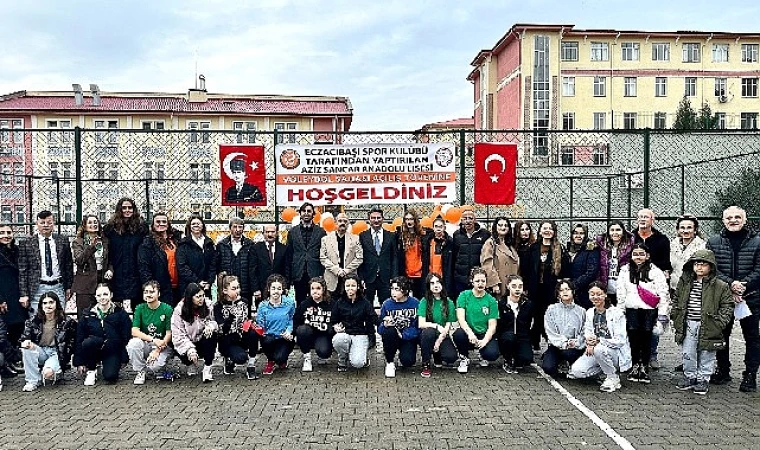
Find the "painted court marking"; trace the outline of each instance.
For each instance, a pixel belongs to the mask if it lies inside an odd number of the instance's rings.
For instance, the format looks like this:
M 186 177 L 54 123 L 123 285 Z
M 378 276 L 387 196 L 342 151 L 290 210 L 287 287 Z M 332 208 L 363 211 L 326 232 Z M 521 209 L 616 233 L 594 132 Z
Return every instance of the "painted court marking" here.
M 541 367 L 536 364 L 532 364 L 536 369 L 541 377 L 548 382 L 574 406 L 588 418 L 609 437 L 621 448 L 625 450 L 635 450 L 635 447 L 625 438 L 619 434 L 609 425 L 605 422 L 594 412 L 586 406 L 555 380 L 544 372 Z

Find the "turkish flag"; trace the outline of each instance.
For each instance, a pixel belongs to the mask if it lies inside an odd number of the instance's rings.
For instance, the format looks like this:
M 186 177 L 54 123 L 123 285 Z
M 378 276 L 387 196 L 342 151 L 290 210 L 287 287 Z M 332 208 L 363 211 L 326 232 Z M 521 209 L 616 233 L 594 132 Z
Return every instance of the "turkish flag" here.
M 475 163 L 474 172 L 474 197 L 475 203 L 486 205 L 510 205 L 515 203 L 517 157 L 517 145 L 513 143 L 475 143 L 474 158 Z

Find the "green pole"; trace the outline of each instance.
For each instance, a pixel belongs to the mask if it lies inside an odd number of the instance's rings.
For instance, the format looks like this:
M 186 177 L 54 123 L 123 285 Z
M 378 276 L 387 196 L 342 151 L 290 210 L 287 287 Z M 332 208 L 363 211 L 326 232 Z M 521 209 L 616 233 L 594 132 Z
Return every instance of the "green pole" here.
M 78 224 L 82 222 L 83 208 L 82 170 L 82 130 L 78 125 L 74 130 L 74 140 L 75 162 L 75 191 L 76 213 L 76 223 Z
M 610 223 L 611 218 L 612 200 L 612 178 L 607 176 L 607 201 L 606 210 L 607 224 L 608 228 Z
M 650 159 L 651 156 L 650 151 L 650 143 L 651 131 L 649 127 L 644 130 L 644 169 L 643 190 L 643 208 L 649 208 L 650 205 L 649 198 L 650 191 L 649 193 Z
M 459 179 L 459 204 L 464 206 L 466 198 L 465 199 L 466 193 L 466 166 L 465 168 L 466 160 L 466 141 L 465 130 L 463 129 L 459 131 L 460 136 L 459 149 L 459 164 L 460 168 Z

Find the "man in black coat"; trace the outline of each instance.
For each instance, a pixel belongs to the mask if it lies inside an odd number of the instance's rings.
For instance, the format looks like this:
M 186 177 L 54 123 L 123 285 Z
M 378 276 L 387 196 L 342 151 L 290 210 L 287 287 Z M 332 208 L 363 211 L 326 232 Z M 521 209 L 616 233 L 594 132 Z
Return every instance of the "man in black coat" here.
M 309 280 L 313 277 L 322 276 L 324 272 L 324 267 L 321 263 L 320 258 L 321 240 L 326 234 L 323 228 L 313 223 L 314 207 L 311 203 L 306 202 L 299 208 L 301 223 L 289 230 L 286 246 L 286 277 L 294 287 L 296 303 L 304 300 L 309 293 Z
M 377 207 L 370 209 L 369 216 L 370 228 L 360 233 L 360 242 L 363 252 L 363 260 L 358 270 L 358 274 L 365 284 L 365 296 L 371 303 L 377 294 L 379 305 L 390 296 L 390 279 L 397 275 L 396 239 L 395 234 L 383 229 L 383 211 Z
M 461 292 L 467 289 L 470 285 L 470 272 L 472 268 L 480 266 L 480 257 L 483 246 L 486 240 L 490 237 L 490 233 L 476 221 L 474 210 L 471 206 L 462 206 L 462 212 L 460 229 L 455 231 L 453 235 L 453 254 L 454 278 L 451 291 L 451 297 L 455 302 Z
M 253 284 L 251 275 L 253 271 L 250 266 L 252 258 L 251 253 L 253 246 L 253 241 L 243 235 L 245 225 L 243 219 L 235 217 L 230 220 L 230 234 L 217 243 L 217 270 L 220 281 L 223 276 L 229 275 L 238 277 L 241 290 L 240 295 L 249 305 L 252 300 Z
M 266 287 L 266 281 L 269 276 L 273 274 L 279 274 L 285 276 L 286 272 L 286 246 L 279 241 L 276 224 L 267 224 L 263 226 L 264 241 L 255 243 L 251 251 L 252 287 L 253 295 L 256 305 L 261 301 L 263 291 Z
M 718 278 L 729 284 L 736 303 L 746 302 L 751 314 L 740 321 L 745 344 L 745 369 L 739 389 L 744 392 L 756 392 L 756 376 L 760 363 L 760 236 L 746 228 L 746 211 L 736 206 L 731 206 L 723 211 L 723 221 L 724 227 L 719 234 L 709 238 L 707 248 L 715 253 Z M 733 316 L 724 330 L 725 347 L 717 352 L 717 370 L 709 381 L 714 384 L 725 384 L 731 380 L 729 355 L 730 337 L 734 322 Z

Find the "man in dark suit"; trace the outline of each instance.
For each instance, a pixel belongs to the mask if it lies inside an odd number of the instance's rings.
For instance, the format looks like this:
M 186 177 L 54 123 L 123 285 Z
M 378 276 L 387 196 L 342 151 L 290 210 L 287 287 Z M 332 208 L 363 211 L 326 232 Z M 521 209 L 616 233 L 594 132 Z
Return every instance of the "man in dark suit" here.
M 360 241 L 363 251 L 363 261 L 358 270 L 358 274 L 365 284 L 365 297 L 372 302 L 377 293 L 379 305 L 390 296 L 390 279 L 397 275 L 396 243 L 395 234 L 382 229 L 383 221 L 383 212 L 380 208 L 376 207 L 370 210 L 369 215 L 370 228 L 360 234 Z
M 253 297 L 257 305 L 261 300 L 263 291 L 266 287 L 266 281 L 269 276 L 273 274 L 279 274 L 285 276 L 286 272 L 286 246 L 279 241 L 278 236 L 277 227 L 273 224 L 267 224 L 263 226 L 264 241 L 255 243 L 252 248 L 251 263 L 251 268 L 253 272 L 251 277 L 252 283 Z
M 234 216 L 230 221 L 230 234 L 217 243 L 217 267 L 219 280 L 221 285 L 222 277 L 228 275 L 237 276 L 240 286 L 240 295 L 249 305 L 252 300 L 252 284 L 251 275 L 252 271 L 250 267 L 252 258 L 251 253 L 253 246 L 253 241 L 243 234 L 245 225 L 243 219 Z
M 289 230 L 286 246 L 287 251 L 286 276 L 294 286 L 295 292 L 295 299 L 297 303 L 305 299 L 309 292 L 309 287 L 308 283 L 310 278 L 323 275 L 325 267 L 321 264 L 320 257 L 321 240 L 326 234 L 323 228 L 318 225 L 313 224 L 314 208 L 311 203 L 306 202 L 299 208 L 301 223 Z
M 55 222 L 52 212 L 45 210 L 38 214 L 36 222 L 37 234 L 26 238 L 19 246 L 19 278 L 20 302 L 23 307 L 30 307 L 33 311 L 41 295 L 49 291 L 56 292 L 63 308 L 70 297 L 73 278 L 73 260 L 69 242 L 67 238 L 61 235 L 53 233 Z
M 225 195 L 227 202 L 236 203 L 259 202 L 263 201 L 263 196 L 260 190 L 257 186 L 247 183 L 246 178 L 245 161 L 241 159 L 233 159 L 230 163 L 230 171 L 232 175 L 232 179 L 235 181 L 235 185 L 228 188 Z

